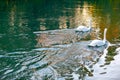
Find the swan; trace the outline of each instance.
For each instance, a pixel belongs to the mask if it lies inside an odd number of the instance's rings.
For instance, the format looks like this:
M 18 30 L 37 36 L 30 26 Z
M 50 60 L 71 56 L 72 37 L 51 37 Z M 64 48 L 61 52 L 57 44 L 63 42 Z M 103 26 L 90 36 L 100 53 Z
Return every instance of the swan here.
M 89 22 L 89 27 L 85 26 L 78 26 L 75 30 L 76 33 L 80 33 L 89 32 L 91 29 L 91 20 L 93 19 L 90 19 Z
M 104 31 L 104 36 L 103 40 L 99 40 L 97 39 L 93 40 L 90 44 L 87 45 L 90 47 L 97 47 L 106 46 L 106 48 L 108 44 L 109 44 L 107 40 L 106 41 L 106 36 L 107 28 L 105 28 Z

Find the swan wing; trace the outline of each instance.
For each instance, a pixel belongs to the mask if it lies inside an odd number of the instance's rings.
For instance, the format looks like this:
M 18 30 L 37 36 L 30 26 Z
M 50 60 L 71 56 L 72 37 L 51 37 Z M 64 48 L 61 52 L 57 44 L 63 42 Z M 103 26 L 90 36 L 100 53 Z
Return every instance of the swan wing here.
M 80 26 L 75 30 L 80 31 L 81 31 L 85 32 L 89 30 L 89 28 L 85 26 Z
M 99 46 L 97 47 L 102 46 L 106 44 L 102 41 L 104 40 L 94 40 L 89 44 L 87 45 L 90 46 L 94 46 L 92 47 L 97 46 Z

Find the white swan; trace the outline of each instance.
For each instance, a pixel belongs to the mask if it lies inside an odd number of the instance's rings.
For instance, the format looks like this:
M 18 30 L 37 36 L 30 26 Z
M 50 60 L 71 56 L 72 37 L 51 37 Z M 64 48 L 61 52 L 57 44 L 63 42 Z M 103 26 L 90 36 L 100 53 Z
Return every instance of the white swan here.
M 90 19 L 89 22 L 89 27 L 85 26 L 78 26 L 75 30 L 76 33 L 80 33 L 89 32 L 91 29 L 92 22 L 91 24 L 92 19 Z
M 106 48 L 108 44 L 109 44 L 107 40 L 106 41 L 106 36 L 107 28 L 105 28 L 104 31 L 104 36 L 103 40 L 97 40 L 99 39 L 94 40 L 89 44 L 87 45 L 90 47 L 97 47 L 106 46 Z

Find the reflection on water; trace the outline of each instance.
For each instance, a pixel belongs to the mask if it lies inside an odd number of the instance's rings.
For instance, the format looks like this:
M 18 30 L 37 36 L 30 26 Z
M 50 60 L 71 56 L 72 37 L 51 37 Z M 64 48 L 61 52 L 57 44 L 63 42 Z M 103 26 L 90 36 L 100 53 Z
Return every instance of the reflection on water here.
M 87 0 L 83 1 L 75 0 L 76 1 L 71 0 L 67 1 L 63 0 L 59 1 L 35 0 L 31 2 L 27 0 L 23 1 L 16 1 L 6 0 L 4 1 L 0 1 L 0 79 L 3 80 L 60 80 L 94 80 L 98 79 L 107 80 L 107 79 L 112 80 L 119 79 L 119 69 L 120 65 L 118 64 L 119 60 L 120 28 L 120 13 L 119 15 L 120 6 L 119 8 L 120 1 L 116 0 L 91 0 L 93 1 Z M 92 50 L 87 47 L 87 44 L 93 39 L 103 39 L 103 34 L 104 28 L 108 28 L 107 36 L 107 40 L 116 45 L 109 47 L 106 54 L 104 52 L 104 48 L 97 48 L 97 50 Z M 74 29 L 81 25 L 89 26 L 89 18 L 92 18 L 92 23 L 93 31 L 90 33 L 81 34 L 79 38 L 74 31 Z M 113 71 L 114 75 L 111 74 Z
M 111 57 L 108 53 L 107 55 L 105 54 L 101 56 L 103 57 L 100 58 L 98 63 L 94 65 L 94 73 L 93 71 L 94 75 L 93 77 L 86 77 L 86 80 L 97 80 L 95 79 L 99 80 L 103 79 L 101 80 L 108 80 L 106 79 L 111 80 L 118 80 L 119 78 L 119 65 L 120 67 L 119 63 L 120 59 L 119 58 L 120 56 L 119 51 L 120 51 L 118 47 L 116 50 L 114 48 L 114 51 L 117 51 L 115 52 L 107 52 L 111 54 Z M 112 58 L 114 59 L 111 59 Z

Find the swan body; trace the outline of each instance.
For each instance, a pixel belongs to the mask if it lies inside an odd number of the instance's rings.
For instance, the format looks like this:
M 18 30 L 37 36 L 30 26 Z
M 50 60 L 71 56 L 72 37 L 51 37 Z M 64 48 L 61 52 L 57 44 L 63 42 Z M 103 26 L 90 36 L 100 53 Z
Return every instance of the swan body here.
M 85 26 L 78 26 L 75 30 L 75 32 L 80 32 L 84 33 L 85 32 L 89 32 L 91 29 L 91 18 L 89 21 L 89 27 Z
M 76 28 L 76 32 L 86 32 L 90 31 L 91 27 L 82 26 L 78 26 L 80 27 Z
M 94 40 L 89 44 L 87 45 L 89 46 L 98 47 L 103 46 L 107 43 L 102 40 L 96 40 L 98 39 Z
M 93 47 L 97 47 L 104 46 L 108 44 L 108 40 L 107 42 L 106 37 L 107 28 L 105 28 L 104 31 L 104 39 L 102 40 L 96 40 L 98 39 L 93 40 L 90 44 L 87 45 Z

